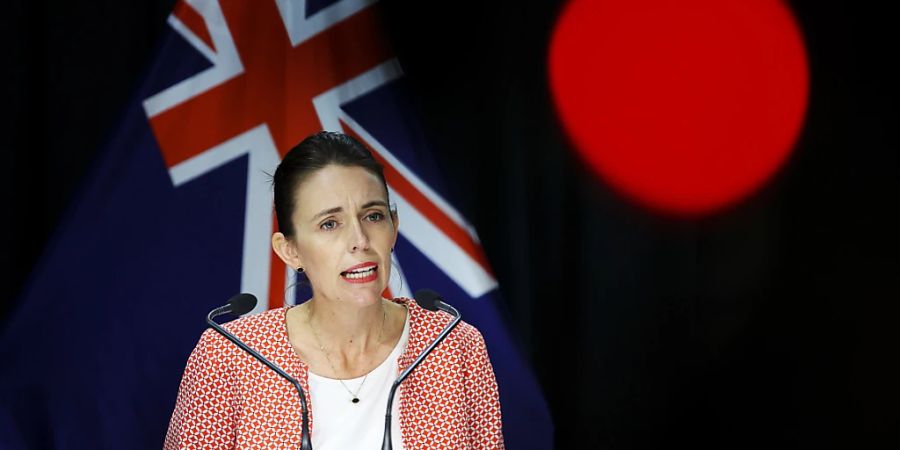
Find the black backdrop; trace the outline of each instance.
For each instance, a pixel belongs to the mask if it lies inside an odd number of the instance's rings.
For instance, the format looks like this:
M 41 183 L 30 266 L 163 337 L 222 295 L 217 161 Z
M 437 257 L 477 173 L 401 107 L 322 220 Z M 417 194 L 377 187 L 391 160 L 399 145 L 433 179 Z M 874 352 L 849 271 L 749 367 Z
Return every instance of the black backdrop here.
M 893 242 L 897 203 L 896 74 L 889 63 L 897 55 L 894 21 L 886 11 L 851 2 L 790 1 L 804 33 L 811 67 L 811 95 L 807 120 L 794 155 L 773 181 L 753 197 L 715 216 L 693 221 L 655 216 L 620 199 L 599 180 L 583 170 L 557 125 L 546 86 L 545 57 L 549 31 L 562 2 L 486 1 L 484 5 L 387 1 L 383 4 L 387 30 L 411 83 L 421 115 L 450 180 L 457 203 L 476 227 L 501 284 L 510 325 L 535 368 L 554 417 L 558 447 L 637 449 L 681 445 L 704 448 L 798 447 L 867 448 L 898 429 L 897 367 L 898 260 Z M 19 290 L 73 196 L 148 62 L 172 2 L 31 2 L 11 1 L 0 20 L 3 50 L 2 199 L 6 212 L 0 235 L 3 318 L 12 313 Z

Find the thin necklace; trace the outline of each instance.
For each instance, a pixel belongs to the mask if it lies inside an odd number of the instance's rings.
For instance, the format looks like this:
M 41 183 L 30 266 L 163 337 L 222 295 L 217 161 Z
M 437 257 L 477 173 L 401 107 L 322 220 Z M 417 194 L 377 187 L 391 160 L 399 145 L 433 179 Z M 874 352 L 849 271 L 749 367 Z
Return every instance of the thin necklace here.
M 366 373 L 362 381 L 355 392 L 348 388 L 344 381 L 338 377 L 337 371 L 331 360 L 330 356 L 327 350 L 323 345 L 321 340 L 316 330 L 311 321 L 309 307 L 307 307 L 306 313 L 308 325 L 312 331 L 320 349 L 323 353 L 335 377 L 346 391 L 350 394 L 352 403 L 356 404 L 360 402 L 358 395 L 366 381 L 369 373 Z M 386 312 L 382 304 L 382 310 L 383 314 L 381 327 L 379 333 L 377 343 L 381 343 L 386 316 Z

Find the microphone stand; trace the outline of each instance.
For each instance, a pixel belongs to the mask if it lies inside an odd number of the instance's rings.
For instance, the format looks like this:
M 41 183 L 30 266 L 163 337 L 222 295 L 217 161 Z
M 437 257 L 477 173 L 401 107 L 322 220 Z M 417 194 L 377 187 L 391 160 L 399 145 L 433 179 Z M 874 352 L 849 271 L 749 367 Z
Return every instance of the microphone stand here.
M 248 346 L 220 325 L 213 321 L 213 318 L 232 312 L 232 305 L 226 305 L 215 309 L 208 314 L 206 321 L 212 328 L 227 339 L 291 383 L 297 391 L 301 401 L 301 411 L 302 421 L 301 430 L 302 434 L 301 441 L 301 450 L 312 450 L 312 446 L 310 438 L 307 402 L 300 383 L 279 367 Z
M 458 324 L 461 320 L 461 315 L 457 309 L 452 306 L 441 301 L 437 300 L 435 304 L 437 308 L 454 316 L 453 320 L 447 324 L 435 340 L 417 357 L 415 361 L 400 374 L 393 384 L 390 391 L 387 406 L 385 418 L 385 428 L 382 446 L 382 450 L 392 450 L 391 430 L 392 408 L 396 390 L 399 386 L 424 360 L 447 336 Z

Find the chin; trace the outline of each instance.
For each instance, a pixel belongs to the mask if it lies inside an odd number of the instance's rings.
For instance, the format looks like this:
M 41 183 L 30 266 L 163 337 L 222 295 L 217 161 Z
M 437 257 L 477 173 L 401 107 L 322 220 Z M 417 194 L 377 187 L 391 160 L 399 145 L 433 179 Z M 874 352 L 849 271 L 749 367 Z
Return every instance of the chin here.
M 375 304 L 380 303 L 384 289 L 377 291 L 353 292 L 345 297 L 351 302 L 361 307 L 368 306 Z

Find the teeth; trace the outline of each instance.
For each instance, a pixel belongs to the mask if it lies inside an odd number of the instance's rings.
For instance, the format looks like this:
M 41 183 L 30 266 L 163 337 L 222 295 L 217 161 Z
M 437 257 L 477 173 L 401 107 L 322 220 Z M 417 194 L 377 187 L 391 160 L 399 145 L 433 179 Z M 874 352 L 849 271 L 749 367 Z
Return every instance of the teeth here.
M 351 279 L 357 279 L 364 278 L 371 275 L 376 269 L 376 267 L 371 267 L 366 269 L 360 269 L 357 271 L 347 272 L 344 276 Z

